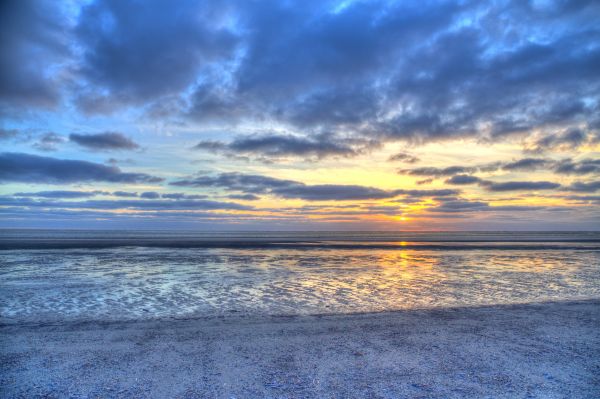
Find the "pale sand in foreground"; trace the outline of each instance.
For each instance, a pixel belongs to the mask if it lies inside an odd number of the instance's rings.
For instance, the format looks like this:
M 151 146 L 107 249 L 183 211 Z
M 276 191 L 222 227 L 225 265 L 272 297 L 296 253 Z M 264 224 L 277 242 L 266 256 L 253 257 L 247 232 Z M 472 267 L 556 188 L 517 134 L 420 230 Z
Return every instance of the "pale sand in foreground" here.
M 600 300 L 591 301 L 395 312 L 358 315 L 205 319 L 110 323 L 95 322 L 46 325 L 4 325 L 0 328 L 1 354 L 0 397 L 129 397 L 310 398 L 402 398 L 500 397 L 581 398 L 600 398 Z

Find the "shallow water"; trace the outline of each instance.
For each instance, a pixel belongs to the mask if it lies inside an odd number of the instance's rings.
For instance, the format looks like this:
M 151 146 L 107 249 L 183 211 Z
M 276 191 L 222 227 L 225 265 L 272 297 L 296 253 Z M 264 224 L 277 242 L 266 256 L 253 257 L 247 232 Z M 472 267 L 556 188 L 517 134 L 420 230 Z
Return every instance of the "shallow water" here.
M 600 250 L 595 248 L 592 240 L 578 247 L 574 239 L 566 249 L 519 249 L 518 243 L 510 249 L 495 249 L 491 247 L 462 249 L 382 249 L 373 247 L 345 249 L 319 244 L 309 249 L 302 247 L 279 248 L 151 247 L 116 247 L 97 249 L 76 248 L 66 249 L 17 249 L 0 251 L 0 315 L 5 322 L 95 319 L 121 320 L 146 318 L 258 314 L 287 314 L 343 313 L 416 308 L 533 302 L 537 301 L 600 298 Z M 547 248 L 548 238 L 543 236 L 543 244 L 539 248 Z M 563 238 L 554 242 L 558 245 L 568 241 Z

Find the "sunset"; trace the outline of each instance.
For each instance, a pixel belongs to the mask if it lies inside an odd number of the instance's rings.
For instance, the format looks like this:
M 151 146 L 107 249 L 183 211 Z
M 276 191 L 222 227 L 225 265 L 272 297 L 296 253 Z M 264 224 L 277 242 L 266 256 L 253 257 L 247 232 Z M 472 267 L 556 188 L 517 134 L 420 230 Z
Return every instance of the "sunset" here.
M 445 3 L 359 2 L 242 2 L 162 4 L 107 2 L 6 3 L 3 11 L 1 165 L 3 227 L 11 227 L 232 229 L 237 230 L 593 230 L 600 220 L 598 201 L 600 158 L 598 8 L 593 2 L 579 6 L 550 2 Z
M 595 1 L 392 1 L 262 1 L 8 0 L 0 6 L 0 328 L 6 365 L 0 376 L 0 397 L 396 397 L 593 397 L 597 394 L 600 336 L 591 326 L 600 320 L 600 4 Z M 173 376 L 177 389 L 159 382 L 187 362 L 170 351 L 159 365 L 134 348 L 142 330 L 190 353 L 189 374 Z M 64 362 L 64 330 L 44 340 L 48 323 L 77 331 L 70 344 L 82 347 L 64 368 L 39 365 Z M 429 369 L 430 332 L 443 329 L 437 363 Z M 195 351 L 216 340 L 228 355 L 222 362 Z M 423 344 L 410 356 L 410 344 L 389 338 L 398 332 Z M 465 324 L 495 336 L 474 349 L 466 344 L 481 338 Z M 514 368 L 530 358 L 546 365 L 541 372 Z M 303 328 L 302 339 L 318 352 L 304 351 L 290 337 Z M 209 338 L 176 344 L 180 331 Z M 491 371 L 481 361 L 496 352 L 498 368 Z M 531 354 L 532 342 L 542 342 L 548 355 Z M 118 378 L 111 375 L 108 358 L 126 372 Z M 556 332 L 557 342 L 536 329 L 541 325 Z M 321 352 L 341 356 L 337 363 L 319 356 Z M 281 349 L 295 354 L 285 361 L 276 357 Z M 87 364 L 95 363 L 94 378 L 85 376 Z M 454 323 L 435 312 L 456 313 Z M 275 332 L 281 317 L 295 317 Z M 266 336 L 252 336 L 251 322 Z M 112 347 L 118 355 L 97 354 Z M 323 344 L 315 337 L 329 330 Z

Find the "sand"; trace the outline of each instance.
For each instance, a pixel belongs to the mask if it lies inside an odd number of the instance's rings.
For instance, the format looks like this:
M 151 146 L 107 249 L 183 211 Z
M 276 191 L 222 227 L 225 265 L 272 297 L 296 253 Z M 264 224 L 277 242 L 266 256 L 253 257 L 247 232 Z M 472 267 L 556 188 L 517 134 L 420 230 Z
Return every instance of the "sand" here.
M 600 398 L 600 300 L 587 301 L 390 312 L 370 314 L 281 317 L 237 317 L 125 322 L 84 322 L 0 325 L 0 396 L 4 398 L 26 397 L 195 398 L 439 398 L 485 397 L 502 398 Z

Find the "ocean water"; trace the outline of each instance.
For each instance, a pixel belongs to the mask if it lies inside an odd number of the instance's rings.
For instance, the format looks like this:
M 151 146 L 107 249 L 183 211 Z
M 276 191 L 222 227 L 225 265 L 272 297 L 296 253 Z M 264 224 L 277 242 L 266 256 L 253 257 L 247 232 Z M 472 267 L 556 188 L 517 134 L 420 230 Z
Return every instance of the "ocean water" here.
M 309 233 L 169 232 L 0 230 L 0 319 L 2 323 L 66 321 L 75 320 L 128 320 L 179 317 L 195 317 L 348 313 L 436 307 L 467 306 L 600 298 L 600 233 L 563 232 L 557 233 L 476 232 L 470 233 Z

